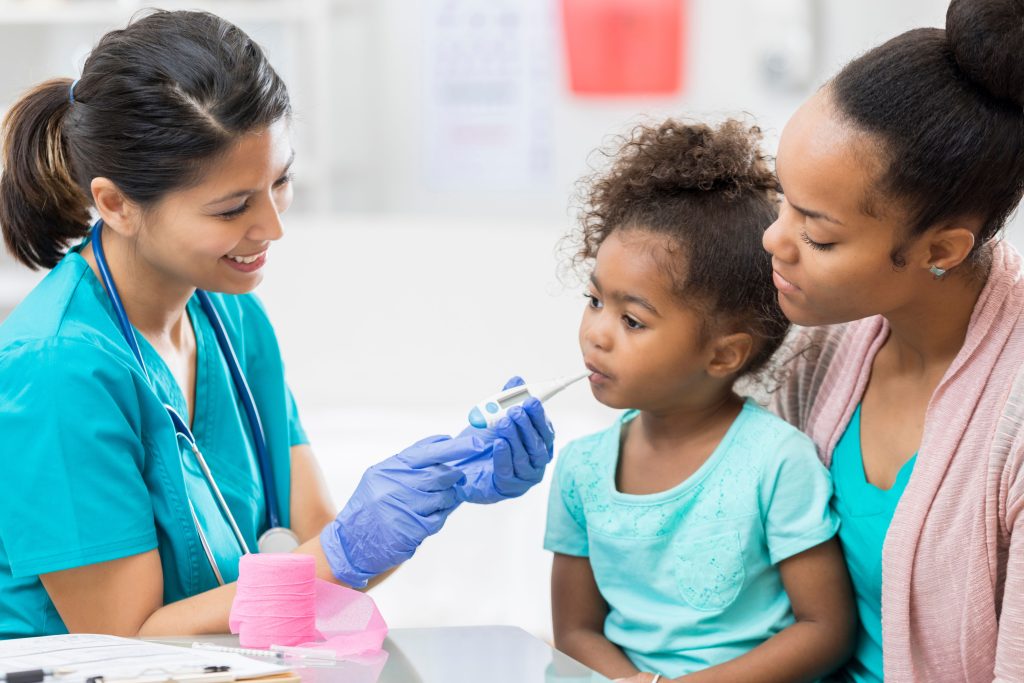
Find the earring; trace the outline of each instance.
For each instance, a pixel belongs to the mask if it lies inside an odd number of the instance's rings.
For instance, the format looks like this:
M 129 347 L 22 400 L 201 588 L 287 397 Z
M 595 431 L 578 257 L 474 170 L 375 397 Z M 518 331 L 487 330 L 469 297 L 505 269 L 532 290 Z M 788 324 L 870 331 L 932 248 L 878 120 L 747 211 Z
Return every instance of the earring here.
M 940 279 L 946 274 L 947 270 L 942 268 L 935 265 L 932 265 L 929 269 L 935 279 Z

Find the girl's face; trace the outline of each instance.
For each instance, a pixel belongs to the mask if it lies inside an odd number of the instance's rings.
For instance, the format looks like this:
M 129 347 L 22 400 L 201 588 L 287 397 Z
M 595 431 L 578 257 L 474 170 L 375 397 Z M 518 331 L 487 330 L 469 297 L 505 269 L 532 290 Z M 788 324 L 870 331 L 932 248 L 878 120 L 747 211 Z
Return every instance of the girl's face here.
M 165 280 L 190 288 L 234 294 L 249 292 L 261 282 L 269 245 L 283 235 L 280 217 L 292 201 L 290 167 L 294 156 L 289 137 L 288 121 L 282 120 L 263 130 L 245 135 L 220 159 L 213 164 L 199 184 L 169 195 L 146 213 L 137 240 L 137 254 Z
M 896 269 L 890 255 L 907 233 L 902 212 L 872 189 L 883 168 L 881 154 L 871 138 L 839 120 L 826 91 L 821 91 L 801 107 L 783 130 L 777 158 L 777 171 L 784 194 L 778 219 L 764 234 L 763 245 L 773 258 L 774 280 L 782 309 L 791 321 L 800 325 L 818 325 L 845 322 L 879 314 L 888 316 L 908 305 L 927 280 L 928 251 L 922 239 L 907 242 L 902 251 L 907 267 Z
M 701 315 L 681 304 L 672 290 L 672 283 L 653 255 L 668 248 L 668 238 L 637 229 L 613 231 L 600 246 L 589 285 L 585 293 L 587 303 L 580 326 L 579 341 L 587 368 L 591 370 L 590 383 L 595 398 L 609 407 L 661 411 L 679 406 L 698 384 L 707 379 L 704 370 L 707 360 L 701 333 Z

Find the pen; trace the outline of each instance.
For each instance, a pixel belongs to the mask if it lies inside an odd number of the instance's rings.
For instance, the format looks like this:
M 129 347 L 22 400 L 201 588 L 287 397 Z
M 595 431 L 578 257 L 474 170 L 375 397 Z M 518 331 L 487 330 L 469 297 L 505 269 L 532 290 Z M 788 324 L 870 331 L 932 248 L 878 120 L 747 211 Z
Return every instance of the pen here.
M 207 666 L 201 672 L 193 673 L 175 673 L 171 672 L 124 678 L 109 678 L 101 675 L 87 678 L 85 683 L 227 683 L 235 681 L 235 676 L 230 671 L 230 667 L 224 666 Z
M 0 675 L 0 681 L 7 683 L 41 683 L 45 678 L 63 675 L 72 671 L 69 669 L 33 669 L 28 670 L 9 672 Z

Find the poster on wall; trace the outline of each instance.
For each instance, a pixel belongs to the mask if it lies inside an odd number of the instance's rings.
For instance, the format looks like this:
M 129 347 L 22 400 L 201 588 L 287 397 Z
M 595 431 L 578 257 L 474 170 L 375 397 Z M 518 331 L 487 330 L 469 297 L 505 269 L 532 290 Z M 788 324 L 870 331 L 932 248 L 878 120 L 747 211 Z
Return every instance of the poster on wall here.
M 525 192 L 549 190 L 553 174 L 554 146 L 552 136 L 554 93 L 558 77 L 557 56 L 553 47 L 558 18 L 557 7 L 552 0 L 424 0 L 421 5 L 423 14 L 423 49 L 424 151 L 426 186 L 435 191 L 492 191 Z

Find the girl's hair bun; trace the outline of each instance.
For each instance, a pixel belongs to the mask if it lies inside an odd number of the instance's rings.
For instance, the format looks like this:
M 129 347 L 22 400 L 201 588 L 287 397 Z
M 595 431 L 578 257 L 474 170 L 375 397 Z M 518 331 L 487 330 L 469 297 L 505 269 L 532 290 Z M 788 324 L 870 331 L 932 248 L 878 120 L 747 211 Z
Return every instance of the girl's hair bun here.
M 726 191 L 773 190 L 776 186 L 775 176 L 759 148 L 760 130 L 733 119 L 723 122 L 717 129 L 701 123 L 693 124 L 670 119 L 655 126 L 638 126 L 622 144 L 612 175 L 618 176 L 623 185 L 639 193 L 673 191 Z
M 969 80 L 981 87 L 997 99 L 1011 101 L 1024 109 L 1024 0 L 951 0 L 946 17 L 947 40 L 959 67 Z

